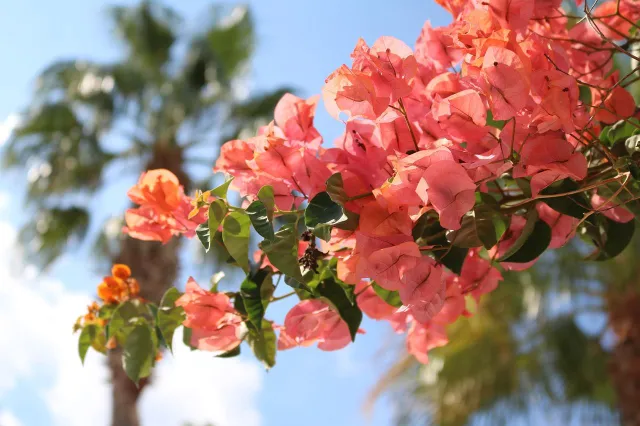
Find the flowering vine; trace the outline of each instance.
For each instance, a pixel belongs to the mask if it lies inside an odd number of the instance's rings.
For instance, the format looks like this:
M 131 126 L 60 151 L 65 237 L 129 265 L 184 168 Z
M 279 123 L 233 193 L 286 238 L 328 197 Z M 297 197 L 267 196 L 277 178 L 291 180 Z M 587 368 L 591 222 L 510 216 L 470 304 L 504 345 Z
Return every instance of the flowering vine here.
M 370 46 L 359 39 L 347 65 L 343 65 L 327 77 L 321 96 L 327 109 L 335 118 L 346 117 L 344 133 L 327 149 L 313 122 L 319 96 L 304 100 L 287 93 L 276 106 L 273 122 L 259 130 L 255 137 L 224 143 L 214 169 L 229 177 L 222 186 L 188 197 L 175 176 L 167 170 L 149 170 L 127 194 L 140 207 L 126 211 L 126 233 L 133 238 L 165 242 L 176 236 L 198 237 L 206 250 L 222 250 L 246 275 L 238 291 L 225 293 L 201 287 L 191 278 L 184 294 L 172 287 L 158 306 L 139 299 L 128 269 L 119 265 L 97 290 L 104 306 L 92 305 L 87 315 L 79 320 L 81 358 L 90 346 L 99 351 L 122 344 L 125 369 L 134 382 L 148 375 L 161 345 L 170 348 L 175 329 L 184 325 L 186 345 L 224 357 L 237 355 L 244 340 L 267 367 L 274 366 L 277 351 L 312 345 L 327 351 L 342 349 L 356 339 L 363 315 L 389 323 L 397 333 L 406 334 L 406 350 L 425 363 L 429 349 L 448 344 L 446 326 L 469 314 L 467 306 L 498 286 L 505 270 L 523 270 L 533 265 L 546 250 L 561 247 L 577 236 L 595 247 L 589 260 L 606 260 L 620 254 L 633 235 L 640 191 L 640 112 L 628 88 L 639 80 L 640 8 L 636 0 L 610 0 L 593 7 L 576 0 L 585 16 L 573 16 L 560 8 L 560 0 L 436 0 L 454 17 L 450 25 L 434 28 L 427 21 L 413 49 L 394 37 L 381 37 Z M 300 300 L 280 321 L 265 319 L 268 306 L 284 297 L 296 297 Z M 621 76 L 613 60 L 628 57 L 636 67 Z M 273 277 L 282 278 L 292 292 L 275 297 Z M 242 206 L 231 206 L 227 199 L 228 188 L 240 192 Z M 257 253 L 249 253 L 252 228 L 262 238 Z

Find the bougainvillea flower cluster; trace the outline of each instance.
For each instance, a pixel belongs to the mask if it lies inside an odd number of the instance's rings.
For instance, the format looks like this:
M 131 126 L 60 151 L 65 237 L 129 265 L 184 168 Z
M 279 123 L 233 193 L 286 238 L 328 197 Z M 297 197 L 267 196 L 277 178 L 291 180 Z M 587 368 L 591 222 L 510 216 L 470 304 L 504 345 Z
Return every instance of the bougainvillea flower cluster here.
M 258 358 L 271 367 L 277 350 L 314 345 L 323 350 L 341 349 L 356 339 L 363 313 L 375 320 L 388 322 L 397 333 L 406 334 L 406 350 L 425 363 L 428 351 L 448 343 L 446 327 L 462 316 L 471 316 L 468 306 L 499 286 L 505 271 L 521 271 L 536 263 L 545 250 L 560 248 L 578 236 L 596 247 L 591 259 L 604 260 L 620 253 L 633 234 L 640 145 L 640 114 L 628 87 L 634 80 L 615 69 L 616 54 L 638 59 L 629 50 L 640 19 L 640 9 L 634 0 L 607 1 L 592 9 L 585 5 L 583 20 L 564 13 L 559 0 L 437 0 L 453 16 L 450 25 L 435 28 L 426 22 L 413 48 L 393 37 L 383 36 L 370 45 L 358 39 L 349 62 L 328 75 L 321 95 L 305 99 L 287 93 L 276 106 L 273 123 L 259 129 L 256 136 L 224 143 L 214 169 L 230 177 L 222 186 L 197 195 L 195 201 L 186 196 L 176 177 L 167 170 L 148 170 L 128 195 L 140 207 L 126 212 L 127 232 L 131 237 L 166 242 L 174 235 L 198 236 L 207 250 L 216 245 L 247 274 L 238 292 L 206 291 L 190 280 L 186 293 L 165 309 L 181 308 L 186 316 L 173 324 L 191 330 L 189 345 L 228 356 L 238 353 L 240 341 L 247 341 Z M 328 148 L 313 123 L 319 99 L 331 115 L 344 121 L 344 132 Z M 268 305 L 291 295 L 300 299 L 280 323 L 264 319 Z M 274 296 L 273 275 L 293 289 L 286 296 Z M 256 254 L 248 255 L 251 228 L 263 239 Z M 230 206 L 226 198 L 228 187 L 240 193 L 243 207 Z

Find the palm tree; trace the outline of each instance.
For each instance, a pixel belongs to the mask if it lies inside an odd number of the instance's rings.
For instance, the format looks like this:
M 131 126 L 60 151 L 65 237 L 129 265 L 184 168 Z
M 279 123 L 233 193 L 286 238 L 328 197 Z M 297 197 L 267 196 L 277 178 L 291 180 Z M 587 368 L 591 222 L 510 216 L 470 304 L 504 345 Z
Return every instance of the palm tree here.
M 621 423 L 626 426 L 640 425 L 638 406 L 640 399 L 640 285 L 637 259 L 640 254 L 640 238 L 635 238 L 630 246 L 618 257 L 605 263 L 584 263 L 585 246 L 575 244 L 545 256 L 529 271 L 506 275 L 505 280 L 495 292 L 485 297 L 472 318 L 460 320 L 449 328 L 451 344 L 430 352 L 430 364 L 421 367 L 410 357 L 402 357 L 380 381 L 372 396 L 388 391 L 398 404 L 397 423 L 402 425 L 433 424 L 444 426 L 460 426 L 468 424 L 510 424 L 519 417 L 529 424 L 558 424 L 574 418 L 582 425 Z
M 6 147 L 4 160 L 8 166 L 31 167 L 27 198 L 37 215 L 21 234 L 26 252 L 43 266 L 49 265 L 75 241 L 91 238 L 105 242 L 104 238 L 88 231 L 94 211 L 88 208 L 92 195 L 112 182 L 104 176 L 110 169 L 120 175 L 124 169 L 135 175 L 146 169 L 164 168 L 173 172 L 189 190 L 193 181 L 192 164 L 212 166 L 217 146 L 246 129 L 253 129 L 271 115 L 276 102 L 286 90 L 279 90 L 242 101 L 238 94 L 254 47 L 254 26 L 247 8 L 213 8 L 210 23 L 197 34 L 180 34 L 181 21 L 175 10 L 144 0 L 138 7 L 112 7 L 109 16 L 125 50 L 122 60 L 112 63 L 99 63 L 75 59 L 53 63 L 40 74 L 37 89 L 20 125 Z M 177 240 L 166 244 L 141 242 L 130 238 L 123 238 L 102 246 L 112 248 L 105 254 L 108 261 L 130 264 L 142 285 L 141 293 L 144 298 L 158 302 L 165 290 L 175 282 L 179 264 Z M 121 367 L 118 350 L 109 353 L 113 387 L 112 425 L 135 426 L 139 424 L 136 402 L 145 384 L 136 387 L 126 376 Z

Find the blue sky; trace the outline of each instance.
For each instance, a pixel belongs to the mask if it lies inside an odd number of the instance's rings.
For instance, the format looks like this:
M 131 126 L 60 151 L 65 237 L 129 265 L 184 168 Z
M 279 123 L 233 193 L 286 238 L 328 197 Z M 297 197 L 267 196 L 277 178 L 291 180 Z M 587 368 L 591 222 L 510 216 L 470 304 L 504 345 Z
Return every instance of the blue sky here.
M 367 393 L 381 373 L 383 364 L 389 360 L 389 347 L 398 344 L 387 326 L 365 322 L 366 334 L 346 350 L 328 354 L 315 349 L 298 349 L 279 354 L 278 365 L 267 374 L 247 356 L 231 361 L 183 352 L 161 364 L 154 387 L 142 397 L 142 424 L 178 425 L 181 421 L 214 422 L 218 426 L 242 425 L 250 426 L 327 425 L 390 425 L 391 407 L 387 400 L 380 401 L 368 419 L 362 409 Z M 0 183 L 0 230 L 4 239 L 0 246 L 0 274 L 8 278 L 0 283 L 0 336 L 9 336 L 18 349 L 0 351 L 0 426 L 20 426 L 106 424 L 108 401 L 106 374 L 100 356 L 90 356 L 84 369 L 80 367 L 73 346 L 76 338 L 67 333 L 75 316 L 80 313 L 103 272 L 92 267 L 87 248 L 68 254 L 46 275 L 12 269 L 14 228 L 23 222 L 20 213 L 22 183 L 26 173 L 3 173 Z M 379 36 L 392 35 L 412 46 L 426 18 L 436 25 L 444 24 L 449 17 L 433 2 L 425 0 L 384 1 L 378 0 L 307 1 L 263 0 L 251 2 L 257 26 L 258 44 L 250 76 L 252 91 L 268 90 L 284 85 L 295 87 L 303 97 L 319 93 L 327 75 L 347 60 L 359 36 L 371 43 Z M 26 0 L 6 4 L 0 19 L 4 37 L 0 38 L 0 54 L 5 60 L 0 75 L 5 83 L 0 94 L 0 122 L 22 109 L 29 100 L 36 74 L 52 61 L 67 58 L 115 60 L 121 51 L 113 41 L 103 12 L 110 2 L 93 0 Z M 196 29 L 210 2 L 198 0 L 168 2 L 185 17 L 185 31 Z M 328 143 L 340 134 L 342 126 L 319 107 L 316 124 Z M 98 195 L 97 202 L 126 206 L 124 189 L 133 181 L 122 181 L 120 190 Z M 283 317 L 285 306 L 277 308 L 274 317 Z M 167 407 L 175 400 L 175 408 Z

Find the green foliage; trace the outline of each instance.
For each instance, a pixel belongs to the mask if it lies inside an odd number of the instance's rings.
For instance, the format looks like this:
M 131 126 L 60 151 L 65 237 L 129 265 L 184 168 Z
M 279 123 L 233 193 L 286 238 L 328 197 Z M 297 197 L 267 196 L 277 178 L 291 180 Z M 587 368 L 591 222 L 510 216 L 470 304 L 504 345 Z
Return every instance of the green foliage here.
M 277 339 L 271 322 L 263 319 L 260 327 L 256 329 L 251 327 L 246 337 L 247 344 L 248 343 L 257 359 L 262 362 L 267 369 L 271 368 L 275 365 L 276 359 Z
M 248 258 L 250 230 L 251 222 L 249 216 L 245 213 L 241 211 L 233 211 L 226 216 L 222 224 L 222 238 L 225 246 L 229 253 L 235 260 L 245 271 L 249 271 L 249 263 Z
M 266 211 L 266 214 L 269 221 L 273 221 L 273 218 L 275 206 L 275 202 L 274 191 L 272 186 L 264 186 L 259 190 L 257 195 L 258 199 L 263 205 Z
M 580 192 L 572 194 L 554 197 L 544 198 L 543 202 L 553 209 L 563 214 L 580 219 L 590 210 L 590 203 L 585 193 Z M 541 194 L 545 196 L 562 194 L 575 191 L 579 189 L 578 184 L 569 179 L 565 179 L 557 182 L 541 191 Z
M 273 291 L 272 272 L 270 268 L 264 268 L 259 270 L 254 274 L 247 276 L 241 285 L 239 297 L 241 297 L 247 317 L 249 326 L 256 330 L 260 329 L 269 300 Z
M 489 204 L 485 203 L 479 203 L 470 212 L 463 217 L 460 230 L 451 232 L 447 237 L 453 245 L 464 248 L 484 247 L 489 249 L 496 245 L 508 227 L 508 219 L 495 208 Z
M 104 242 L 104 238 L 86 232 L 90 214 L 80 207 L 69 207 L 69 197 L 88 197 L 107 183 L 102 174 L 110 164 L 126 161 L 126 170 L 139 170 L 158 164 L 176 173 L 188 168 L 181 164 L 196 157 L 190 154 L 191 148 L 205 142 L 210 146 L 234 138 L 244 129 L 255 129 L 258 122 L 272 116 L 275 105 L 286 89 L 280 89 L 238 102 L 232 97 L 231 83 L 241 76 L 253 50 L 254 30 L 250 12 L 245 8 L 236 8 L 233 17 L 228 17 L 229 8 L 215 8 L 212 20 L 196 35 L 186 34 L 187 51 L 174 48 L 183 34 L 181 17 L 171 8 L 145 1 L 134 7 L 114 7 L 109 12 L 116 32 L 126 50 L 118 62 L 98 63 L 75 59 L 55 62 L 45 68 L 39 76 L 32 104 L 21 117 L 22 121 L 7 143 L 2 157 L 6 166 L 35 167 L 41 170 L 36 179 L 30 180 L 28 198 L 35 215 L 44 216 L 29 223 L 41 223 L 40 227 L 27 226 L 23 231 L 21 241 L 29 257 L 42 266 L 47 266 L 62 254 L 73 242 L 87 238 Z M 116 123 L 130 123 L 132 128 L 126 144 L 117 150 L 105 138 Z M 214 161 L 198 152 L 197 161 Z M 210 231 L 208 247 L 212 246 L 216 232 Z M 228 185 L 218 191 L 225 197 Z M 218 87 L 215 93 L 205 87 Z M 207 233 L 202 226 L 199 234 Z
M 326 191 L 332 200 L 340 205 L 344 205 L 348 200 L 348 196 L 345 191 L 342 176 L 340 173 L 335 173 L 327 180 L 326 185 Z
M 551 240 L 551 228 L 543 221 L 538 216 L 537 210 L 533 209 L 527 214 L 527 220 L 521 234 L 511 246 L 501 257 L 498 261 L 503 262 L 526 263 L 534 260 L 542 254 L 547 248 Z
M 353 286 L 342 285 L 333 279 L 327 279 L 320 282 L 317 286 L 315 290 L 319 296 L 331 305 L 335 307 L 340 316 L 347 323 L 351 336 L 353 342 L 359 327 L 362 320 L 362 313 L 353 299 L 346 292 L 353 292 Z
M 91 347 L 99 332 L 98 326 L 94 324 L 84 326 L 79 337 L 78 346 L 78 350 L 80 358 L 83 364 L 87 351 Z
M 295 288 L 306 288 L 298 260 L 298 237 L 297 232 L 294 226 L 290 224 L 282 227 L 279 231 L 275 233 L 275 238 L 273 241 L 265 240 L 260 243 L 260 248 L 267 256 L 272 265 L 290 278 L 286 283 Z
M 230 177 L 230 178 L 226 179 L 224 183 L 215 188 L 211 190 L 211 195 L 220 198 L 224 200 L 226 200 L 229 187 L 234 178 Z
M 247 207 L 246 212 L 248 215 L 255 230 L 264 238 L 268 240 L 273 241 L 275 237 L 273 226 L 269 217 L 268 211 L 263 202 L 259 201 L 254 201 Z
M 588 228 L 588 232 L 597 248 L 596 252 L 594 252 L 588 259 L 600 261 L 611 259 L 620 254 L 629 244 L 632 240 L 635 229 L 635 221 L 631 221 L 626 223 L 619 223 L 608 218 L 603 215 L 599 214 L 596 219 L 596 224 L 591 224 Z
M 196 235 L 204 248 L 205 252 L 209 252 L 211 246 L 211 242 L 212 238 L 209 225 L 207 223 L 199 224 L 196 230 Z
M 210 245 L 213 244 L 215 233 L 224 219 L 228 211 L 228 207 L 224 200 L 218 199 L 213 202 L 209 205 L 208 212 L 208 220 L 207 224 L 209 231 L 209 237 L 208 241 Z
M 182 295 L 176 288 L 170 288 L 164 295 L 160 304 L 156 317 L 156 323 L 166 346 L 172 351 L 172 342 L 175 331 L 182 323 L 185 317 L 183 308 L 175 305 L 176 300 Z
M 130 333 L 128 333 L 123 349 L 122 362 L 123 368 L 127 375 L 134 383 L 138 384 L 139 380 L 149 376 L 153 365 L 157 346 L 156 335 L 148 323 L 143 322 L 134 325 Z
M 372 281 L 371 285 L 377 295 L 383 300 L 390 305 L 394 307 L 400 307 L 403 305 L 399 295 L 398 291 L 393 291 L 387 290 L 380 286 L 376 283 Z

